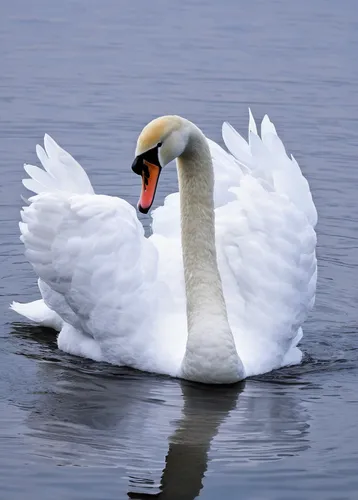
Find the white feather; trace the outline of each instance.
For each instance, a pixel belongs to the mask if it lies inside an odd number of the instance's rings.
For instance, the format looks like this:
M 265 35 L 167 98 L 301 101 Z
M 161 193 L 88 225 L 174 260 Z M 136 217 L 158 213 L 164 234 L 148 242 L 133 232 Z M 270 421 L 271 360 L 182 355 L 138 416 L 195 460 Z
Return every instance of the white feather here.
M 248 134 L 250 137 L 250 133 L 257 135 L 257 126 L 250 108 L 249 109 L 249 125 L 248 130 L 249 134 Z
M 22 210 L 20 228 L 28 259 L 40 278 L 39 285 L 43 300 L 28 304 L 13 303 L 12 308 L 35 322 L 49 325 L 61 330 L 58 340 L 59 347 L 71 353 L 117 364 L 123 364 L 144 370 L 177 376 L 180 372 L 187 339 L 185 292 L 180 233 L 180 206 L 178 193 L 168 195 L 163 206 L 153 212 L 153 234 L 147 239 L 133 207 L 121 199 L 95 194 L 88 178 L 81 166 L 51 138 L 45 135 L 45 150 L 38 146 L 37 154 L 45 170 L 26 165 L 25 170 L 31 178 L 23 180 L 24 186 L 38 194 L 30 199 L 31 204 Z M 301 326 L 314 302 L 317 272 L 315 252 L 317 215 L 308 184 L 294 158 L 289 158 L 272 122 L 265 116 L 261 125 L 261 138 L 257 133 L 257 128 L 250 110 L 249 144 L 227 122 L 223 126 L 223 137 L 230 154 L 209 140 L 214 165 L 215 181 L 216 242 L 218 261 L 230 323 L 239 355 L 244 365 L 246 375 L 254 375 L 300 361 L 302 355 L 297 346 L 302 334 Z
M 31 178 L 22 180 L 24 186 L 31 191 L 37 194 L 44 192 L 51 192 L 62 191 L 70 193 L 83 194 L 93 194 L 94 192 L 91 184 L 86 173 L 76 160 L 67 152 L 60 147 L 49 135 L 45 134 L 44 139 L 45 150 L 39 145 L 35 146 L 37 155 L 45 171 L 35 166 L 29 165 L 24 166 L 25 170 Z

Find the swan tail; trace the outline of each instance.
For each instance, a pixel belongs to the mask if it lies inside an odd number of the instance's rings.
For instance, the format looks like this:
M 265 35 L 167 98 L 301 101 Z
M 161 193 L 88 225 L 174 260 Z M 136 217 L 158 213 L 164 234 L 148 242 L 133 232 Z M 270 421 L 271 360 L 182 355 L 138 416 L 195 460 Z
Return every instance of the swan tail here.
M 222 128 L 223 139 L 227 148 L 239 163 L 247 167 L 252 175 L 261 181 L 268 189 L 287 196 L 298 209 L 305 214 L 311 226 L 315 227 L 317 220 L 317 212 L 312 197 L 308 182 L 302 173 L 301 169 L 293 156 L 288 156 L 285 148 L 277 133 L 276 128 L 266 114 L 261 123 L 261 135 L 259 135 L 253 115 L 249 109 L 248 142 L 226 121 Z
M 76 194 L 94 194 L 94 190 L 86 173 L 79 163 L 66 151 L 59 146 L 49 135 L 45 134 L 44 139 L 44 148 L 37 144 L 36 149 L 37 156 L 41 163 L 43 168 L 38 167 L 33 165 L 25 164 L 24 168 L 29 177 L 22 181 L 23 185 L 29 190 L 36 194 L 61 191 Z
M 60 331 L 62 325 L 62 321 L 60 317 L 53 311 L 49 309 L 42 299 L 27 303 L 11 302 L 10 308 L 18 314 L 23 316 L 32 322 L 38 325 L 55 329 L 55 330 Z

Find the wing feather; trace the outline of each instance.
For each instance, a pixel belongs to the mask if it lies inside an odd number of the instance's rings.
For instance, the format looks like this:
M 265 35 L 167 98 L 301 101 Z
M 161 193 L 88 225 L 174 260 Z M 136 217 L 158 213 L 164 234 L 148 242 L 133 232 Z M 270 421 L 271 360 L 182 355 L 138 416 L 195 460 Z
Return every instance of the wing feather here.
M 37 156 L 44 169 L 31 165 L 24 165 L 24 169 L 31 179 L 23 179 L 22 183 L 28 189 L 37 194 L 45 192 L 53 192 L 62 191 L 70 193 L 83 194 L 93 194 L 94 190 L 86 173 L 80 165 L 68 152 L 63 149 L 46 133 L 44 139 L 45 149 L 38 145 L 36 147 Z
M 143 313 L 153 307 L 154 297 L 150 290 L 154 282 L 157 257 L 156 249 L 144 236 L 143 228 L 136 216 L 135 209 L 121 199 L 106 196 L 90 195 L 76 195 L 68 196 L 63 192 L 41 194 L 34 197 L 30 206 L 24 208 L 22 218 L 26 225 L 21 227 L 26 256 L 41 280 L 44 298 L 63 320 L 95 338 L 127 337 L 138 332 L 143 318 L 148 319 L 148 314 Z M 150 258 L 150 273 L 146 262 Z
M 238 351 L 248 375 L 264 372 L 298 360 L 301 355 L 296 346 L 302 335 L 301 327 L 314 303 L 317 275 L 315 226 L 317 215 L 308 184 L 295 160 L 289 158 L 272 122 L 265 116 L 261 125 L 261 138 L 258 134 L 250 111 L 249 144 L 230 126 L 223 126 L 223 138 L 228 148 L 238 161 L 243 162 L 248 154 L 247 173 L 242 176 L 239 185 L 230 188 L 236 199 L 216 209 L 216 227 L 218 259 L 230 321 L 233 326 Z M 216 165 L 217 170 L 223 165 Z

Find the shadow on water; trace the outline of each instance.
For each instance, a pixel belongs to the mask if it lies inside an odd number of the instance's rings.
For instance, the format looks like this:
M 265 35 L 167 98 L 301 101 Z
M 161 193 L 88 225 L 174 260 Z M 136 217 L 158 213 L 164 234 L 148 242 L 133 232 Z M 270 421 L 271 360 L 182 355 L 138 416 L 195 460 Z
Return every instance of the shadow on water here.
M 129 491 L 127 496 L 134 499 L 158 498 L 163 500 L 168 499 L 193 499 L 198 496 L 203 486 L 203 479 L 208 467 L 208 456 L 212 441 L 219 431 L 220 426 L 228 417 L 230 413 L 237 405 L 239 394 L 244 390 L 245 384 L 241 383 L 234 387 L 217 388 L 209 387 L 205 388 L 199 385 L 182 381 L 180 384 L 184 403 L 180 417 L 176 424 L 176 429 L 168 438 L 168 450 L 160 483 L 160 492 L 152 494 Z M 132 478 L 131 486 L 137 486 Z
M 127 479 L 127 494 L 129 498 L 193 499 L 198 496 L 210 467 L 213 452 L 218 465 L 227 473 L 238 471 L 244 464 L 280 460 L 284 457 L 294 456 L 309 448 L 309 415 L 298 394 L 299 386 L 276 383 L 271 373 L 271 384 L 263 383 L 259 378 L 228 387 L 211 387 L 143 373 L 137 371 L 94 362 L 68 355 L 58 350 L 53 331 L 14 323 L 12 332 L 18 341 L 17 353 L 37 361 L 35 379 L 27 384 L 26 404 L 21 399 L 12 403 L 27 411 L 26 422 L 25 443 L 33 457 L 51 459 L 61 466 L 120 468 Z

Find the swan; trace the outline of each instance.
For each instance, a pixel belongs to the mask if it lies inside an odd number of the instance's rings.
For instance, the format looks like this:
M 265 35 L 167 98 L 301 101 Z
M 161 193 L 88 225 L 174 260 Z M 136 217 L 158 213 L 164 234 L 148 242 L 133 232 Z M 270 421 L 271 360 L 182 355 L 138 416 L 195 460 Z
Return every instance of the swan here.
M 27 304 L 11 303 L 13 310 L 38 324 L 58 329 L 58 348 L 71 354 L 105 362 L 209 384 L 234 383 L 247 377 L 301 362 L 302 354 L 297 345 L 302 336 L 302 325 L 314 304 L 317 273 L 315 249 L 317 214 L 308 183 L 294 157 L 289 158 L 272 122 L 266 114 L 262 121 L 260 135 L 250 110 L 248 143 L 228 122 L 223 124 L 223 138 L 229 153 L 205 136 L 195 124 L 179 116 L 164 116 L 155 119 L 145 126 L 138 138 L 132 170 L 141 177 L 141 193 L 137 208 L 145 214 L 151 209 L 159 179 L 165 166 L 176 159 L 180 192 L 168 195 L 163 205 L 152 212 L 152 234 L 147 238 L 134 208 L 121 198 L 95 194 L 87 175 L 80 165 L 47 134 L 44 138 L 45 149 L 38 145 L 36 151 L 43 168 L 24 164 L 29 178 L 23 180 L 24 186 L 35 194 L 21 212 L 20 232 L 26 256 L 37 275 L 41 299 Z

